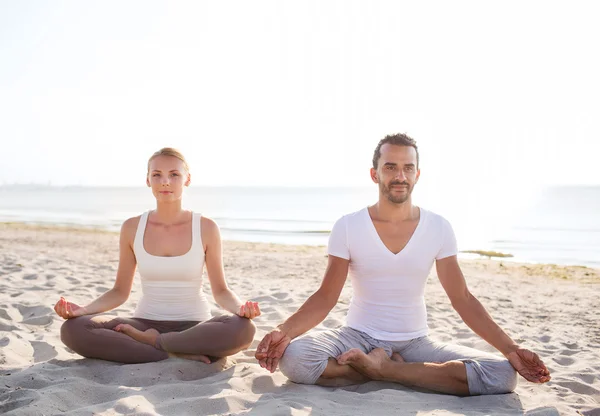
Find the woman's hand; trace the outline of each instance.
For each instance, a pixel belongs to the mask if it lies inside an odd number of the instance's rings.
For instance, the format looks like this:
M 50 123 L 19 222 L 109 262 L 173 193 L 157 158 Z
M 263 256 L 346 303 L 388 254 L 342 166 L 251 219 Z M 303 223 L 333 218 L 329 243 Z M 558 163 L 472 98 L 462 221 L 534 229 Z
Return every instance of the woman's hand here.
M 250 319 L 253 319 L 261 315 L 261 312 L 257 302 L 247 301 L 245 304 L 241 305 L 238 312 L 237 313 L 238 316 L 243 317 Z
M 88 314 L 85 308 L 71 302 L 66 301 L 65 297 L 61 297 L 54 307 L 55 312 L 64 319 L 69 319 Z

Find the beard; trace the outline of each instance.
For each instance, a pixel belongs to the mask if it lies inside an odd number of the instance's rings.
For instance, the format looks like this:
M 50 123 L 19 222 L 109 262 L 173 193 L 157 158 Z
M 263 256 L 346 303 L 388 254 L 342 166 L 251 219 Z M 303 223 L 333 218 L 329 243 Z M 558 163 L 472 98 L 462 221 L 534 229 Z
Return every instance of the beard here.
M 413 189 L 413 185 L 412 185 L 407 182 L 401 182 L 396 181 L 390 182 L 387 186 L 383 183 L 379 183 L 380 192 L 391 202 L 397 204 L 401 204 L 407 201 L 410 197 Z M 391 188 L 393 186 L 406 186 L 406 193 L 403 195 L 393 195 Z

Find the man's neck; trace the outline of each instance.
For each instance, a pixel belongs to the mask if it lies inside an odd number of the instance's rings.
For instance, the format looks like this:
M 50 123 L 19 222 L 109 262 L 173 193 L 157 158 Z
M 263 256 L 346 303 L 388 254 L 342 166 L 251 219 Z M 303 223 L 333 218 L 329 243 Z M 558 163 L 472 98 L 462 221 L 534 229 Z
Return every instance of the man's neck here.
M 418 207 L 414 206 L 410 198 L 403 203 L 393 203 L 386 199 L 381 199 L 371 208 L 378 220 L 383 221 L 398 222 L 414 220 L 419 217 L 419 212 Z

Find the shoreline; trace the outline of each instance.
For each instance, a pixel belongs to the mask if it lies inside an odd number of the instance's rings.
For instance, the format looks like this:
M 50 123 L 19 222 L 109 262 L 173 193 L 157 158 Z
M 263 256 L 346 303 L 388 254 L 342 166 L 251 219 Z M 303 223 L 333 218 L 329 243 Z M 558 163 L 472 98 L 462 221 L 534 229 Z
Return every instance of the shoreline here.
M 595 271 L 598 276 L 600 276 L 600 267 L 595 267 L 582 264 L 571 264 L 549 263 L 530 261 L 524 261 L 518 258 L 513 257 L 511 253 L 502 253 L 510 256 L 500 257 L 472 253 L 478 251 L 485 253 L 489 250 L 461 250 L 458 254 L 458 258 L 461 263 L 473 261 L 490 261 L 505 265 L 528 266 L 542 268 L 557 268 L 576 269 L 580 268 Z M 92 226 L 76 225 L 68 225 L 40 223 L 18 222 L 0 222 L 0 231 L 3 227 L 15 230 L 48 231 L 48 232 L 77 233 L 119 235 L 119 231 L 115 231 Z M 261 242 L 223 238 L 223 242 L 234 243 L 283 246 L 294 247 L 299 247 L 326 248 L 326 245 L 298 244 L 292 244 L 276 242 Z

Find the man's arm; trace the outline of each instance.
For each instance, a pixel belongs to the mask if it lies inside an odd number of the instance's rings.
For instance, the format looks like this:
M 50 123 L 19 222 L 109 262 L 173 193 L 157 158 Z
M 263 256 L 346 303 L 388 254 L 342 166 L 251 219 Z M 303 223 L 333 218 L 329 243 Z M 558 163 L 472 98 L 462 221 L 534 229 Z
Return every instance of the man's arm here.
M 276 370 L 279 361 L 292 339 L 306 332 L 322 322 L 331 310 L 336 305 L 348 274 L 349 260 L 329 255 L 328 265 L 320 288 L 287 320 L 265 336 L 257 347 L 255 357 L 262 367 L 272 372 Z
M 469 290 L 455 255 L 436 261 L 436 266 L 438 277 L 451 302 L 453 307 L 458 313 L 465 323 L 478 335 L 506 356 L 511 352 L 518 349 L 518 345 L 499 327 L 474 295 L 473 296 Z
M 550 379 L 549 372 L 543 363 L 535 353 L 522 348 L 511 339 L 495 322 L 483 306 L 469 290 L 455 255 L 436 261 L 436 266 L 438 277 L 454 308 L 463 320 L 473 331 L 503 354 L 521 375 L 530 381 L 537 382 L 544 382 Z

